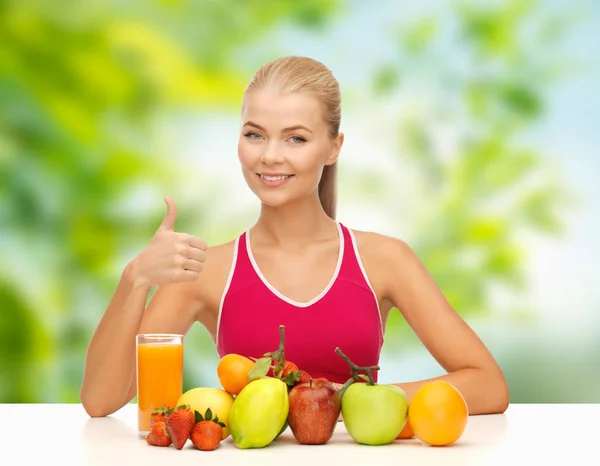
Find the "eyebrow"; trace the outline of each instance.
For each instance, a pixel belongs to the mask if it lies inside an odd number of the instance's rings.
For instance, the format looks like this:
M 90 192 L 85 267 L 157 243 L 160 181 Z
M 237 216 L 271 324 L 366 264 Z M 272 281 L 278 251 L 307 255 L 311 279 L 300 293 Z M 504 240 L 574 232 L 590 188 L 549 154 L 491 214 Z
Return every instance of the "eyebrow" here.
M 313 131 L 302 125 L 293 125 L 295 126 L 288 127 L 283 129 L 282 132 L 284 132 L 301 129 L 307 131 L 311 133 L 313 133 Z M 251 121 L 244 122 L 244 126 L 251 126 L 256 128 L 262 131 L 267 132 L 265 128 Z

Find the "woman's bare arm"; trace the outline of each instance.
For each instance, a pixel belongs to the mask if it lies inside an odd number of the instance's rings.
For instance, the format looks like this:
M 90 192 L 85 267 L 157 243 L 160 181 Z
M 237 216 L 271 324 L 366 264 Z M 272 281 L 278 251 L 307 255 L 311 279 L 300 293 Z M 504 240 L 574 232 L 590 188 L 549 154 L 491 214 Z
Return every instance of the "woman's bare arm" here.
M 94 333 L 87 351 L 80 397 L 85 410 L 92 416 L 105 416 L 119 409 L 131 399 L 132 383 L 135 366 L 135 335 L 147 328 L 162 332 L 169 331 L 186 334 L 196 316 L 202 316 L 202 304 L 192 291 L 198 283 L 205 259 L 206 242 L 191 235 L 175 232 L 176 206 L 172 199 L 166 198 L 167 211 L 162 222 L 150 243 L 124 270 L 117 287 Z M 149 293 L 153 286 L 159 286 L 152 303 L 146 311 L 146 303 Z
M 431 276 L 412 249 L 404 242 L 387 236 L 372 234 L 378 237 L 372 238 L 369 257 L 371 264 L 379 264 L 379 270 L 375 273 L 382 296 L 400 310 L 407 322 L 430 353 L 448 374 L 415 382 L 394 383 L 406 391 L 409 400 L 421 386 L 428 382 L 439 379 L 446 380 L 459 389 L 466 401 L 471 414 L 501 413 L 507 409 L 509 402 L 509 389 L 502 371 L 495 359 L 478 336 L 451 306 Z
M 149 290 L 134 284 L 129 276 L 129 270 L 126 269 L 115 293 L 91 340 L 87 354 L 83 380 L 80 394 L 82 403 L 89 415 L 95 417 L 112 414 L 130 401 L 136 395 L 135 372 L 135 336 L 139 333 L 177 333 L 186 334 L 195 320 L 195 316 L 202 317 L 203 304 L 196 300 L 190 290 L 189 284 L 177 284 L 163 285 L 158 288 L 146 309 L 146 302 Z

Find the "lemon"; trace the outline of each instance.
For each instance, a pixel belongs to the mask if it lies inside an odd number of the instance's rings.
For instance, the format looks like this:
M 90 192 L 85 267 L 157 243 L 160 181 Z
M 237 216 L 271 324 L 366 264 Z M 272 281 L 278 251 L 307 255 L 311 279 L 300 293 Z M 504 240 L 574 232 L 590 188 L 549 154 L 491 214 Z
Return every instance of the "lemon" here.
M 227 426 L 223 428 L 222 440 L 226 438 L 230 435 L 229 424 L 229 414 L 234 401 L 233 396 L 224 390 L 210 387 L 199 387 L 188 390 L 181 395 L 177 402 L 177 406 L 184 405 L 188 405 L 192 410 L 197 411 L 204 416 L 207 409 L 210 407 L 213 418 L 217 415 L 219 420 Z

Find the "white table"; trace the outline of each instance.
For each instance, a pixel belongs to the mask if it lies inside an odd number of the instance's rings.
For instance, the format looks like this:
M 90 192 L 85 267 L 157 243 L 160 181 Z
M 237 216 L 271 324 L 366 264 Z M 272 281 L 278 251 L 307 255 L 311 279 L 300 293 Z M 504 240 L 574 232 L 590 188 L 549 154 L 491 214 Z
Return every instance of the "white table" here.
M 276 442 L 263 449 L 245 450 L 236 449 L 230 436 L 215 451 L 205 452 L 195 449 L 189 440 L 183 449 L 151 447 L 136 433 L 137 405 L 129 404 L 111 416 L 104 418 L 89 418 L 80 404 L 0 404 L 0 442 L 3 465 L 38 464 L 53 464 L 57 461 L 80 465 L 144 465 L 189 465 L 212 464 L 220 466 L 239 465 L 316 466 L 330 464 L 338 466 L 363 465 L 373 466 L 382 464 L 401 465 L 465 466 L 470 465 L 536 466 L 549 462 L 569 461 L 569 465 L 600 465 L 600 404 L 584 405 L 512 404 L 504 415 L 471 416 L 464 434 L 455 445 L 447 447 L 429 447 L 416 440 L 398 440 L 387 446 L 364 446 L 355 443 L 347 433 L 342 422 L 338 423 L 334 436 L 327 445 L 319 446 L 297 445 L 289 428 Z

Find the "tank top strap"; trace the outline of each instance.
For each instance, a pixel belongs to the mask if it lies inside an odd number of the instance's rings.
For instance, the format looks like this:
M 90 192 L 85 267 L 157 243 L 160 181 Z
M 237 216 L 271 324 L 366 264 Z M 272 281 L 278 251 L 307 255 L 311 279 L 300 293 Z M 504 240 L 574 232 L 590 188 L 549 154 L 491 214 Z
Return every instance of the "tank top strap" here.
M 375 293 L 372 287 L 363 264 L 355 236 L 351 229 L 340 223 L 341 228 L 344 235 L 345 245 L 343 262 L 338 279 L 349 281 L 360 287 L 365 289 L 372 293 L 375 297 Z
M 255 284 L 256 278 L 248 255 L 246 239 L 248 232 L 244 232 L 235 239 L 234 244 L 232 259 L 229 272 L 226 283 L 222 292 L 219 307 L 217 321 L 217 336 L 219 333 L 224 305 L 228 296 L 239 292 Z
M 251 279 L 256 277 L 250 258 L 247 245 L 247 231 L 245 231 L 235 240 L 234 252 L 230 270 L 229 285 L 226 290 L 238 285 L 248 283 Z

